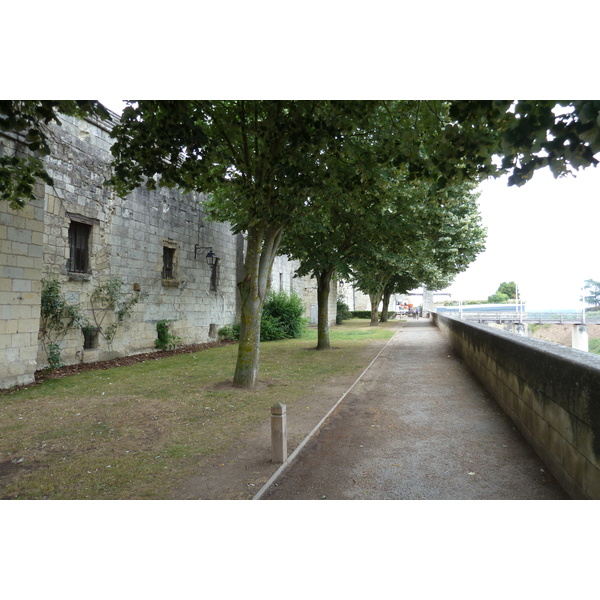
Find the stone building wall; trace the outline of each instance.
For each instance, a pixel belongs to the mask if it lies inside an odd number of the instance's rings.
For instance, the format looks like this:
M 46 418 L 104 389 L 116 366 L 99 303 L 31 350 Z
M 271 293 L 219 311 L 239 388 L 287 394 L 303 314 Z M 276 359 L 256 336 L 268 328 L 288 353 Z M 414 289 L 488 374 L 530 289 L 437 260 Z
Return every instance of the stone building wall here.
M 0 208 L 0 388 L 32 382 L 34 371 L 48 364 L 46 352 L 38 339 L 42 279 L 58 278 L 67 301 L 78 304 L 91 326 L 103 318 L 101 329 L 86 340 L 80 328 L 72 328 L 60 343 L 62 361 L 66 364 L 89 362 L 154 350 L 158 321 L 168 320 L 173 334 L 187 344 L 216 340 L 218 328 L 237 321 L 240 309 L 237 288 L 245 251 L 243 235 L 232 235 L 229 224 L 206 221 L 203 209 L 204 195 L 162 188 L 152 191 L 140 188 L 122 199 L 103 183 L 111 174 L 110 123 L 61 117 L 62 126 L 51 126 L 51 155 L 45 163 L 55 185 L 38 185 L 40 201 L 32 202 L 22 211 L 11 211 L 3 201 Z M 115 311 L 93 310 L 90 299 L 95 289 L 115 278 L 122 282 L 123 299 L 139 296 L 131 315 L 120 324 L 110 344 L 102 335 L 115 320 Z M 272 270 L 272 289 L 297 292 L 304 300 L 308 318 L 312 302 L 316 304 L 316 288 L 310 278 L 294 278 L 298 263 L 278 256 Z M 219 259 L 214 271 L 206 262 L 208 247 Z M 0 137 L 0 151 L 11 151 L 9 138 Z M 335 322 L 335 286 L 331 286 L 333 307 L 330 311 L 331 323 Z M 87 252 L 85 268 L 81 267 L 81 256 Z
M 300 265 L 299 261 L 291 260 L 284 256 L 279 256 L 275 259 L 272 271 L 271 284 L 271 289 L 275 291 L 283 291 L 289 294 L 294 293 L 298 295 L 303 301 L 305 312 L 304 316 L 308 319 L 311 325 L 317 325 L 317 284 L 315 279 L 309 276 L 304 276 L 300 277 L 296 276 L 296 271 Z M 332 277 L 328 307 L 329 325 L 335 325 L 336 317 L 338 289 L 337 281 Z
M 41 287 L 44 223 L 44 203 L 40 200 L 29 203 L 23 210 L 17 211 L 10 208 L 6 202 L 0 202 L 0 388 L 33 383 L 37 361 Z M 11 145 L 11 140 L 3 138 L 5 148 Z
M 370 297 L 354 286 L 352 281 L 348 282 L 344 281 L 339 285 L 338 294 L 341 300 L 345 302 L 351 311 L 371 311 L 371 306 Z M 405 295 L 393 294 L 390 298 L 388 309 L 390 311 L 396 311 L 397 302 L 403 301 Z M 381 301 L 377 310 L 381 311 L 383 305 Z
M 158 321 L 171 320 L 171 331 L 185 343 L 204 342 L 216 337 L 218 328 L 235 320 L 237 254 L 240 238 L 231 234 L 227 224 L 205 221 L 201 204 L 206 197 L 162 188 L 155 191 L 139 188 L 122 199 L 102 182 L 111 175 L 110 136 L 104 125 L 65 117 L 61 127 L 53 127 L 53 152 L 47 163 L 55 186 L 45 186 L 44 277 L 58 277 L 68 300 L 81 306 L 89 322 L 94 326 L 106 312 L 91 308 L 90 297 L 96 288 L 114 278 L 121 280 L 124 299 L 140 294 L 132 316 L 120 325 L 111 344 L 100 333 L 96 335 L 95 348 L 83 349 L 83 332 L 73 329 L 62 343 L 62 358 L 65 363 L 100 360 L 154 349 Z M 85 273 L 77 272 L 70 263 L 70 229 L 73 223 L 89 228 L 89 267 Z M 207 249 L 197 251 L 197 247 L 211 247 L 218 260 L 215 279 L 211 281 L 212 271 L 205 259 Z M 172 272 L 167 279 L 163 273 L 165 248 L 172 253 Z M 110 311 L 104 316 L 102 331 L 115 322 L 114 312 Z M 37 364 L 45 365 L 45 354 L 40 347 Z

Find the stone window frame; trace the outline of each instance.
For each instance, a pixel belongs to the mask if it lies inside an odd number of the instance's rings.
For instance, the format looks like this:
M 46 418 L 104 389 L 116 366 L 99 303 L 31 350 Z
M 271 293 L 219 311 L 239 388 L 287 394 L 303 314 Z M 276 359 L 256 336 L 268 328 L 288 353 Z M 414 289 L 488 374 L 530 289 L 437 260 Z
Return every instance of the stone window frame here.
M 179 280 L 178 276 L 179 274 L 178 243 L 170 239 L 162 239 L 162 245 L 163 251 L 161 261 L 161 273 L 162 285 L 166 287 L 179 287 Z M 167 266 L 165 260 L 166 256 L 170 256 L 171 262 L 169 270 L 170 270 L 170 277 L 166 276 L 168 275 Z
M 94 329 L 83 330 L 84 341 L 83 346 L 84 350 L 93 350 L 99 347 L 99 328 L 92 328 Z
M 92 250 L 94 231 L 94 227 L 100 224 L 99 220 L 79 214 L 67 212 L 66 215 L 69 220 L 68 237 L 69 257 L 67 261 L 66 269 L 71 279 L 80 280 L 89 280 L 92 274 L 91 263 Z M 75 264 L 81 262 L 81 256 L 77 256 L 78 251 L 83 251 L 84 255 L 83 260 L 85 264 Z M 84 231 L 85 243 L 81 245 L 82 235 Z

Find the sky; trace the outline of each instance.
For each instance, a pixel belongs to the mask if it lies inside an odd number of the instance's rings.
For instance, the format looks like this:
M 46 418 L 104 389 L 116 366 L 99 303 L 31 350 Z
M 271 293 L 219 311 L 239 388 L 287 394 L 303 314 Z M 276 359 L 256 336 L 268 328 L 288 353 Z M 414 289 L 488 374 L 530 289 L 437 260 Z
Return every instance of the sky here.
M 481 185 L 479 203 L 482 222 L 487 229 L 486 249 L 467 270 L 456 277 L 453 284 L 447 289 L 455 300 L 485 300 L 505 281 L 515 281 L 528 310 L 543 309 L 581 309 L 581 290 L 586 279 L 600 280 L 599 232 L 600 228 L 600 168 L 590 167 L 578 172 L 577 176 L 554 179 L 549 169 L 539 170 L 523 187 L 508 186 L 506 177 L 495 180 L 486 180 Z

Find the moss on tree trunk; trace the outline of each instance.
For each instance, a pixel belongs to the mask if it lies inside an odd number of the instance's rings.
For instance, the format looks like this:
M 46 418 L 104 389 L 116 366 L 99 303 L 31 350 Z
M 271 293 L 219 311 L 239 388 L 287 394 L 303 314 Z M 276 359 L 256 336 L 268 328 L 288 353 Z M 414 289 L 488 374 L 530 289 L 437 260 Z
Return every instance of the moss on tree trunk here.
M 330 291 L 330 283 L 335 269 L 331 269 L 323 272 L 316 274 L 317 284 L 318 308 L 318 333 L 317 350 L 325 350 L 330 349 L 329 322 L 328 308 Z
M 233 382 L 235 386 L 245 388 L 254 388 L 258 382 L 260 351 L 260 331 L 262 312 L 269 286 L 273 262 L 278 250 L 283 227 L 264 228 L 256 225 L 248 230 L 247 251 L 244 263 L 243 280 L 238 285 L 241 301 L 240 334 L 236 367 Z

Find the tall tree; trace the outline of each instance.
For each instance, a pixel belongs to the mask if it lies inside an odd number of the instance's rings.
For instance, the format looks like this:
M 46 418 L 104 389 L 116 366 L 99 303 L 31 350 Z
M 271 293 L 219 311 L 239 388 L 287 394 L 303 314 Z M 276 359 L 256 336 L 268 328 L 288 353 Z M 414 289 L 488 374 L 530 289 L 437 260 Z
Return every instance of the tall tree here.
M 326 170 L 325 184 L 308 198 L 296 220 L 286 229 L 279 252 L 300 260 L 299 275 L 312 275 L 317 282 L 318 322 L 317 351 L 330 349 L 328 308 L 331 283 L 334 275 L 349 276 L 349 257 L 361 247 L 373 242 L 374 233 L 378 230 L 386 189 L 390 187 L 385 174 L 391 160 L 397 157 L 398 148 L 388 140 L 395 132 L 390 126 L 388 113 L 379 105 L 367 115 L 360 127 L 344 138 L 338 152 L 323 158 Z
M 515 281 L 509 282 L 502 282 L 497 289 L 497 293 L 505 294 L 509 299 L 516 299 L 517 287 Z
M 596 308 L 600 307 L 600 281 L 596 281 L 592 279 L 587 279 L 589 280 L 585 280 L 585 284 L 584 289 L 589 291 L 589 295 L 584 297 L 584 301 L 589 304 L 591 304 Z
M 421 282 L 415 277 L 407 273 L 396 273 L 388 280 L 383 289 L 382 302 L 382 309 L 380 317 L 380 322 L 387 322 L 389 315 L 389 305 L 392 294 L 406 294 L 410 291 L 420 286 Z
M 485 230 L 481 225 L 476 202 L 476 195 L 472 193 L 473 183 L 465 183 L 436 191 L 435 187 L 427 184 L 411 188 L 410 201 L 400 205 L 402 210 L 388 210 L 381 227 L 383 238 L 379 243 L 353 258 L 352 267 L 357 286 L 371 298 L 371 325 L 378 325 L 378 307 L 386 291 L 403 291 L 406 286 L 426 285 L 430 289 L 438 289 L 447 285 L 456 274 L 464 270 L 484 248 Z
M 361 127 L 345 138 L 338 154 L 325 157 L 328 179 L 321 192 L 327 196 L 319 202 L 312 196 L 301 217 L 286 229 L 280 251 L 302 261 L 299 274 L 310 274 L 317 280 L 318 298 L 318 336 L 317 349 L 329 349 L 328 312 L 329 285 L 334 272 L 347 278 L 353 254 L 359 258 L 373 246 L 381 248 L 405 243 L 405 253 L 410 253 L 424 233 L 437 226 L 437 222 L 431 225 L 421 218 L 428 194 L 435 193 L 441 198 L 449 195 L 433 181 L 440 175 L 434 165 L 445 160 L 436 141 L 440 126 L 439 114 L 447 114 L 448 107 L 428 103 L 425 107 L 419 102 L 381 102 L 363 122 Z M 409 179 L 411 163 L 421 161 L 426 156 L 431 168 L 421 170 L 418 181 Z M 392 275 L 388 268 L 383 270 L 380 277 Z M 384 282 L 379 277 L 377 288 Z
M 370 102 L 286 101 L 140 101 L 129 105 L 124 111 L 120 125 L 112 132 L 116 140 L 112 150 L 115 158 L 115 176 L 112 181 L 123 194 L 142 184 L 152 188 L 156 186 L 178 186 L 186 191 L 193 190 L 212 194 L 206 208 L 213 219 L 231 222 L 233 232 L 247 232 L 247 248 L 242 279 L 238 284 L 241 300 L 240 337 L 234 384 L 243 387 L 254 387 L 258 380 L 260 327 L 261 316 L 273 265 L 284 230 L 307 204 L 326 201 L 321 189 L 327 186 L 326 158 L 339 152 L 345 135 L 353 133 L 376 103 Z

